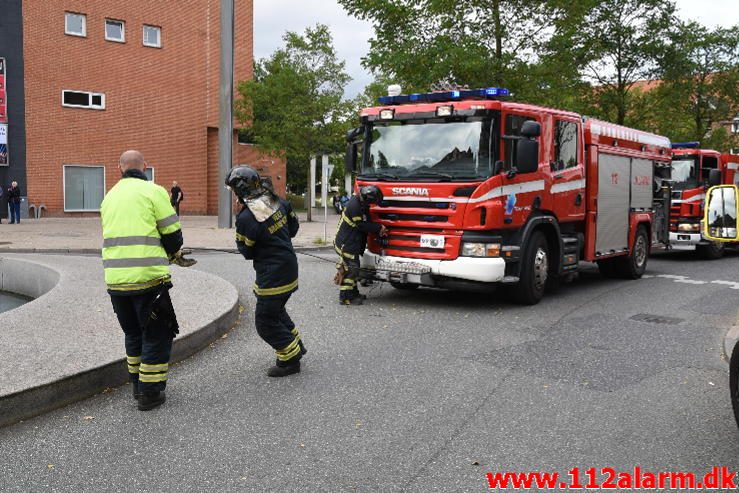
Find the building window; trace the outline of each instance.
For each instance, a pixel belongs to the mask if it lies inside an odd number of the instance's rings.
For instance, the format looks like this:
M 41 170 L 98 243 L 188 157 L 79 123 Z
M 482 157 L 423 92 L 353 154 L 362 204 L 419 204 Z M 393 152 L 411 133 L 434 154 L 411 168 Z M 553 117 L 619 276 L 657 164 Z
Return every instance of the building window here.
M 65 12 L 65 34 L 84 37 L 86 36 L 86 15 L 82 14 L 69 12 Z
M 64 208 L 65 212 L 94 212 L 99 211 L 105 192 L 105 167 L 103 166 L 64 165 L 63 185 L 64 187 Z
M 144 25 L 143 28 L 143 46 L 155 47 L 160 48 L 161 46 L 161 28 L 156 26 Z
M 123 21 L 107 19 L 105 21 L 105 39 L 109 41 L 120 42 L 122 43 L 125 42 L 125 24 Z
M 738 116 L 734 118 L 732 122 L 732 132 L 735 133 L 739 133 L 739 116 Z
M 553 172 L 577 166 L 577 124 L 573 122 L 563 121 L 556 121 L 554 140 L 554 149 L 555 159 L 551 166 Z
M 62 95 L 62 106 L 79 108 L 98 109 L 100 110 L 105 109 L 105 95 L 100 93 L 96 93 L 81 91 L 63 90 Z
M 145 174 L 148 180 L 148 181 L 155 182 L 155 171 L 153 167 L 148 167 L 144 170 L 144 174 Z

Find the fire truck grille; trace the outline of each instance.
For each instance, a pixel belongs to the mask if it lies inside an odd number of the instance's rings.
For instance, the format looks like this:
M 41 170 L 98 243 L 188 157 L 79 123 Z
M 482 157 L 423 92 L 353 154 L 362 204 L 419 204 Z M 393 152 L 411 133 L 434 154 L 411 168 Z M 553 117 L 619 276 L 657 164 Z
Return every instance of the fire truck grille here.
M 380 215 L 381 219 L 393 221 L 405 221 L 428 222 L 446 222 L 449 220 L 448 216 L 437 215 L 413 214 L 382 213 Z
M 433 248 L 421 247 L 421 235 L 417 233 L 404 234 L 395 232 L 391 232 L 388 236 L 386 242 L 379 247 L 383 249 L 390 255 L 396 255 L 406 257 L 412 257 L 416 254 L 423 254 L 423 258 L 434 259 L 452 259 L 457 257 L 460 245 L 460 241 L 459 237 L 447 236 L 444 248 Z
M 383 200 L 381 206 L 384 207 L 407 208 L 436 209 L 449 209 L 450 206 L 450 202 L 440 202 L 418 201 L 409 201 L 387 200 Z

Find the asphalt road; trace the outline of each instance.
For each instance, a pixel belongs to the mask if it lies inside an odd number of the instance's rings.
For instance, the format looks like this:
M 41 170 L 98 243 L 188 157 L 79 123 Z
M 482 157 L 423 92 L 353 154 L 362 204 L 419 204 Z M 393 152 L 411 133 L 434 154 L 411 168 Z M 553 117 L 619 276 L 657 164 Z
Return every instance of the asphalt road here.
M 728 366 L 722 355 L 722 338 L 736 319 L 739 290 L 719 281 L 739 281 L 739 254 L 714 262 L 695 260 L 688 254 L 661 255 L 650 259 L 647 278 L 636 281 L 603 280 L 592 266 L 577 280 L 551 293 L 536 307 L 520 307 L 502 300 L 501 294 L 471 294 L 421 290 L 403 293 L 387 286 L 374 288 L 365 307 L 339 306 L 331 263 L 301 256 L 301 287 L 288 305 L 309 349 L 300 375 L 274 381 L 264 375 L 274 356 L 253 330 L 252 266 L 233 254 L 200 254 L 198 267 L 221 276 L 239 286 L 245 307 L 241 323 L 224 338 L 171 370 L 167 404 L 151 413 L 137 412 L 128 385 L 0 431 L 0 492 L 131 491 L 486 491 L 485 472 L 542 470 L 565 472 L 576 466 L 704 472 L 715 465 L 739 469 L 739 436 L 728 398 Z

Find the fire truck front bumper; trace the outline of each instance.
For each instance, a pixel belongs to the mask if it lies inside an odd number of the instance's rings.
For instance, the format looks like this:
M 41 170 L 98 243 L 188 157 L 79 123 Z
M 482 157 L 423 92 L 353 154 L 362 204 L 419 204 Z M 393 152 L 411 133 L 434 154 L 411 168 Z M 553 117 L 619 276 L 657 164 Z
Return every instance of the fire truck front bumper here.
M 688 251 L 695 250 L 698 245 L 704 245 L 710 243 L 704 239 L 700 233 L 669 232 L 669 241 L 671 249 L 678 250 L 684 250 Z
M 386 281 L 402 284 L 411 284 L 443 287 L 448 280 L 468 281 L 474 283 L 489 283 L 504 282 L 508 280 L 505 276 L 505 261 L 498 257 L 459 257 L 454 260 L 435 260 L 376 255 L 368 251 L 362 257 L 362 269 L 366 277 L 370 277 L 377 280 Z

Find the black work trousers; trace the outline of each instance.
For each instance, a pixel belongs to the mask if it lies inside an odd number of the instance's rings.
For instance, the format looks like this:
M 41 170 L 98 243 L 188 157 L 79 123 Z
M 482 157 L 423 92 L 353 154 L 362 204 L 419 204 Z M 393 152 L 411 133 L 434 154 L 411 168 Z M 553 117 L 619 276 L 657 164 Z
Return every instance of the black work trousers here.
M 360 267 L 359 256 L 352 254 L 354 258 L 349 258 L 347 254 L 343 254 L 342 257 L 342 261 L 346 269 L 340 288 L 340 302 L 356 299 L 359 295 L 357 284 L 360 272 Z
M 125 336 L 125 346 L 130 380 L 138 383 L 140 392 L 153 392 L 165 390 L 168 374 L 168 363 L 171 355 L 172 341 L 178 331 L 178 326 L 167 287 L 138 295 L 126 296 L 111 294 L 111 302 Z
M 292 294 L 288 293 L 283 295 L 267 296 L 257 296 L 257 301 L 255 313 L 255 323 L 258 335 L 275 350 L 278 366 L 284 366 L 299 361 L 302 356 L 301 347 L 301 340 L 299 332 L 286 310 L 285 306 Z

